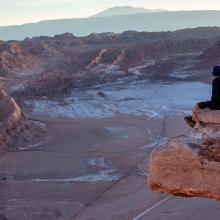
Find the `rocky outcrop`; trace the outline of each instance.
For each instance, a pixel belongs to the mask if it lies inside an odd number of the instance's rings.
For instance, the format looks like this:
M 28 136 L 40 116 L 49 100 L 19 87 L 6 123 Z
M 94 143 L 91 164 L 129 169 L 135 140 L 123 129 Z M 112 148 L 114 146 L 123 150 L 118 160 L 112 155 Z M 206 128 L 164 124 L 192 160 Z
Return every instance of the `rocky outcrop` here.
M 7 94 L 3 89 L 0 89 L 0 150 L 1 154 L 5 152 L 6 151 L 17 150 L 21 146 L 24 144 L 31 143 L 37 141 L 40 137 L 43 130 L 37 125 L 32 123 L 27 120 L 26 119 L 19 106 L 14 99 Z
M 153 152 L 150 159 L 149 168 L 149 175 L 148 184 L 152 190 L 182 196 L 196 196 L 216 199 L 220 201 L 220 184 L 219 186 L 220 178 L 220 111 L 202 110 L 196 107 L 193 112 L 193 117 L 199 124 L 187 134 L 180 136 L 169 141 L 166 145 L 162 146 L 155 150 Z
M 0 75 L 3 76 L 9 76 L 6 74 L 13 74 L 21 71 L 25 71 L 35 67 L 38 62 L 38 57 L 37 57 L 33 54 L 29 53 L 21 44 L 22 43 L 14 41 L 11 41 L 7 42 L 0 42 Z

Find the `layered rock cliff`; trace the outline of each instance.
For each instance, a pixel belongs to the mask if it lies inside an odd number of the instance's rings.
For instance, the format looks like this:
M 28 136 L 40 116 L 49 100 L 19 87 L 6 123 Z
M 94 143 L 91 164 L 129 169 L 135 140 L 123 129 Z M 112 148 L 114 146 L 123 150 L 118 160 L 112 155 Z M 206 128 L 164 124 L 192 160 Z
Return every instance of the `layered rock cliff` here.
M 186 29 L 172 32 L 142 32 L 128 31 L 121 34 L 108 33 L 96 34 L 91 34 L 86 37 L 77 37 L 69 33 L 48 37 L 44 36 L 40 37 L 28 38 L 22 41 L 0 41 L 0 77 L 5 83 L 7 87 L 12 88 L 10 91 L 16 95 L 25 97 L 36 96 L 55 96 L 64 94 L 72 89 L 89 87 L 100 84 L 115 82 L 120 78 L 131 76 L 143 79 L 156 80 L 171 80 L 184 79 L 185 76 L 190 76 L 192 80 L 196 78 L 201 78 L 201 69 L 207 68 L 207 66 L 203 67 L 204 60 L 209 57 L 207 49 L 215 45 L 220 36 L 220 28 L 213 27 L 205 28 Z M 200 71 L 196 72 L 197 68 L 192 67 L 201 60 L 201 66 Z M 199 56 L 203 51 L 205 55 Z M 174 76 L 174 73 L 179 76 Z
M 220 201 L 220 184 L 219 186 L 220 178 L 220 111 L 204 110 L 200 110 L 197 106 L 193 112 L 193 118 L 198 122 L 196 127 L 187 134 L 175 138 L 169 141 L 169 142 L 153 151 L 149 165 L 149 175 L 148 184 L 152 190 L 182 196 L 196 196 L 216 199 Z

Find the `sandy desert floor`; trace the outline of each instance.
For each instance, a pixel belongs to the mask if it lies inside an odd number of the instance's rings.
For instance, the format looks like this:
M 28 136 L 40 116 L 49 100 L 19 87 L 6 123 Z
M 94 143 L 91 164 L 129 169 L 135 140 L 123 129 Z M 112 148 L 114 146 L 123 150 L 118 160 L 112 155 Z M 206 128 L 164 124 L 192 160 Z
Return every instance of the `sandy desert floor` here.
M 184 130 L 188 130 L 180 116 L 163 118 L 149 121 L 147 117 L 140 117 L 125 115 L 116 115 L 118 116 L 101 119 L 75 119 L 63 120 L 43 118 L 34 118 L 46 123 L 48 142 L 17 152 L 12 152 L 5 155 L 0 162 L 2 179 L 0 182 L 1 186 L 0 195 L 0 219 L 83 219 L 87 220 L 94 219 L 132 219 L 136 220 L 141 219 L 212 219 L 219 219 L 219 202 L 197 198 L 180 198 L 151 192 L 146 184 L 147 176 L 147 165 L 150 152 L 156 143 L 151 141 L 152 135 L 158 138 L 158 143 L 165 141 L 161 137 L 170 137 L 178 135 Z M 149 136 L 145 135 L 149 129 L 153 132 Z M 176 125 L 178 120 L 179 125 L 177 130 Z
M 164 143 L 170 138 L 181 134 L 189 130 L 183 120 L 184 112 L 176 114 L 166 111 L 162 114 L 156 102 L 154 111 L 160 114 L 149 114 L 149 108 L 144 115 L 128 114 L 120 112 L 108 116 L 89 118 L 66 118 L 56 117 L 51 113 L 51 117 L 46 116 L 40 115 L 29 115 L 30 119 L 45 124 L 46 128 L 45 134 L 47 141 L 35 145 L 25 146 L 18 151 L 8 153 L 1 158 L 0 163 L 0 220 L 24 220 L 28 219 L 35 220 L 60 219 L 99 220 L 174 220 L 178 219 L 182 220 L 189 219 L 196 220 L 219 219 L 220 212 L 219 207 L 219 202 L 200 198 L 184 198 L 151 192 L 147 186 L 148 164 L 150 152 L 157 146 Z M 138 111 L 137 106 L 144 107 L 138 103 L 137 94 L 142 94 L 135 91 L 128 96 L 135 96 L 137 101 L 134 108 L 134 98 L 127 99 L 126 108 L 132 111 Z M 162 94 L 166 97 L 165 93 L 159 86 L 155 94 Z M 196 97 L 192 96 L 190 100 L 188 96 L 189 103 L 196 101 Z M 119 109 L 119 103 L 124 107 L 120 98 L 117 108 Z M 172 106 L 166 106 L 166 110 Z M 174 108 L 172 112 L 178 112 Z M 120 92 L 124 94 L 120 87 Z M 108 101 L 103 104 L 107 105 Z

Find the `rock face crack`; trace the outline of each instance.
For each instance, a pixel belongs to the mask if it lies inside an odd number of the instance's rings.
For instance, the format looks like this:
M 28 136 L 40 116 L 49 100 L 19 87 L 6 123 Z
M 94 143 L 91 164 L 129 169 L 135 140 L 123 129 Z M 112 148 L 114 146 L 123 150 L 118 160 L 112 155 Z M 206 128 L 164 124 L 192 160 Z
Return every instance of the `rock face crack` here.
M 199 156 L 209 161 L 210 162 L 215 162 L 220 163 L 220 146 L 215 144 L 215 145 L 206 146 L 200 149 Z

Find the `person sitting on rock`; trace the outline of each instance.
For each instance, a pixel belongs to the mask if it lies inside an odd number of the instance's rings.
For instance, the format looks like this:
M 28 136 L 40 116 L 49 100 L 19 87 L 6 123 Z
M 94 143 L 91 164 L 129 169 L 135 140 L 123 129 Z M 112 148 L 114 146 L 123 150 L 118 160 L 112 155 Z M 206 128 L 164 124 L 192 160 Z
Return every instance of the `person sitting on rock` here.
M 211 101 L 201 102 L 197 104 L 195 110 L 193 111 L 196 111 L 200 109 L 205 109 L 207 108 L 213 110 L 220 110 L 220 66 L 215 66 L 213 69 L 213 73 L 212 73 L 215 77 L 212 84 L 212 94 Z M 184 118 L 188 125 L 189 125 L 192 127 L 194 127 L 196 123 L 192 116 L 187 116 Z

